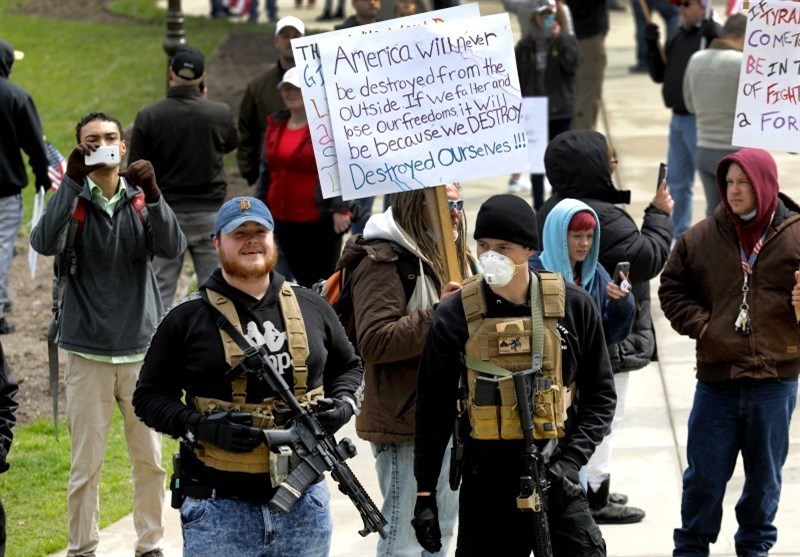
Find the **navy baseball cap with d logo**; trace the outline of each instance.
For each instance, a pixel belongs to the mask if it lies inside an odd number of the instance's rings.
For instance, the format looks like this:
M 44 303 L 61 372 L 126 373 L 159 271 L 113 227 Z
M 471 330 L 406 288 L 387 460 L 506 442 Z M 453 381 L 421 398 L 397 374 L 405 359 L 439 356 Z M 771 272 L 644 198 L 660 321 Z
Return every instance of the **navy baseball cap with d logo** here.
M 218 212 L 215 221 L 215 230 L 217 235 L 221 232 L 229 233 L 245 222 L 255 222 L 262 225 L 270 231 L 274 230 L 274 223 L 273 218 L 269 210 L 263 202 L 253 197 L 236 197 L 225 202 Z

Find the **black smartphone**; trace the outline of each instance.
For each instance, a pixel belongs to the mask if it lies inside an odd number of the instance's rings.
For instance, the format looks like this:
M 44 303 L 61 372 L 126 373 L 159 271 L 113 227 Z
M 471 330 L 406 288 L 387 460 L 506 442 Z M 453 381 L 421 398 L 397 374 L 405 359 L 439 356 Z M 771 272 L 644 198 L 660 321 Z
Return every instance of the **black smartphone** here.
M 667 164 L 663 163 L 660 163 L 659 168 L 658 174 L 657 189 L 659 188 L 661 184 L 667 177 L 667 172 L 668 168 Z
M 630 264 L 629 262 L 618 262 L 615 267 L 612 279 L 613 282 L 619 286 L 623 279 L 622 274 L 624 274 L 627 278 L 629 274 Z

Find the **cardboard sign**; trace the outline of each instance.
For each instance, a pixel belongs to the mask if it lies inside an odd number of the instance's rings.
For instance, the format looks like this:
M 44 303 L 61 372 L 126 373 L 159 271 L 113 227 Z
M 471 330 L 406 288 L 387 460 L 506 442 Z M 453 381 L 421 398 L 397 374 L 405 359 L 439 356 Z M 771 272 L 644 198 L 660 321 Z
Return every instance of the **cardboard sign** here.
M 477 2 L 450 8 L 429 12 L 358 27 L 298 38 L 291 41 L 294 58 L 302 79 L 302 90 L 318 172 L 322 186 L 323 197 L 328 198 L 340 195 L 341 191 L 331 120 L 329 116 L 323 69 L 320 62 L 318 41 L 324 37 L 338 40 L 355 35 L 357 36 L 418 26 L 434 25 L 442 22 L 479 17 L 479 8 Z
M 418 189 L 457 181 L 513 172 L 527 165 L 527 145 L 522 117 L 522 105 L 508 13 L 366 36 L 352 36 L 344 40 L 324 39 L 319 44 L 339 169 L 343 199 L 351 199 Z
M 732 144 L 741 147 L 755 147 L 779 151 L 800 152 L 800 3 L 762 0 L 750 3 L 740 77 Z
M 524 97 L 522 100 L 524 124 L 526 133 L 529 167 L 530 173 L 545 174 L 544 155 L 549 139 L 548 116 L 548 97 Z

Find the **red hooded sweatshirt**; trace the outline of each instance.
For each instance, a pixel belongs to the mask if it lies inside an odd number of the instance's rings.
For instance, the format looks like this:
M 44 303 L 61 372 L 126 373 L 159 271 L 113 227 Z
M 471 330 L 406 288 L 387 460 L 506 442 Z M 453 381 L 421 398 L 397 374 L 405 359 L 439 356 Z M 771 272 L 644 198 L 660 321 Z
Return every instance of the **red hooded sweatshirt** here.
M 737 152 L 724 157 L 719 164 L 716 172 L 718 189 L 725 207 L 731 217 L 736 229 L 740 244 L 747 256 L 751 254 L 755 245 L 771 222 L 778 202 L 778 194 L 779 188 L 776 162 L 766 150 L 751 148 L 745 148 Z M 738 164 L 746 175 L 752 187 L 756 202 L 756 216 L 748 222 L 734 213 L 727 199 L 726 192 L 727 188 L 726 179 L 729 167 L 733 163 Z

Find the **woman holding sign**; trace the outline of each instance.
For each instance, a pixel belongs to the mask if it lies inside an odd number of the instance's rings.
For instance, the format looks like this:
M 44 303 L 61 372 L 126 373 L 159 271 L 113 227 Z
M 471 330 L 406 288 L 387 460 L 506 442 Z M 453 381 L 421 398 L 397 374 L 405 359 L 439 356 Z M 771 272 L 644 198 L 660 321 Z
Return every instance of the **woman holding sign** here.
M 522 96 L 546 96 L 548 100 L 548 139 L 552 139 L 560 133 L 569 130 L 576 106 L 575 72 L 582 59 L 578 41 L 575 36 L 569 33 L 563 7 L 555 0 L 538 0 L 531 20 L 531 31 L 516 45 L 515 54 Z M 534 206 L 537 210 L 544 203 L 544 175 L 534 173 L 531 177 Z
M 334 270 L 341 248 L 342 235 L 350 228 L 350 204 L 337 197 L 326 200 L 322 198 L 308 123 L 300 87 L 300 75 L 295 67 L 286 72 L 278 87 L 287 109 L 273 113 L 267 119 L 264 148 L 267 170 L 265 177 L 255 194 L 267 204 L 275 220 L 275 234 L 288 264 L 298 284 L 309 287 L 319 279 L 328 277 Z

